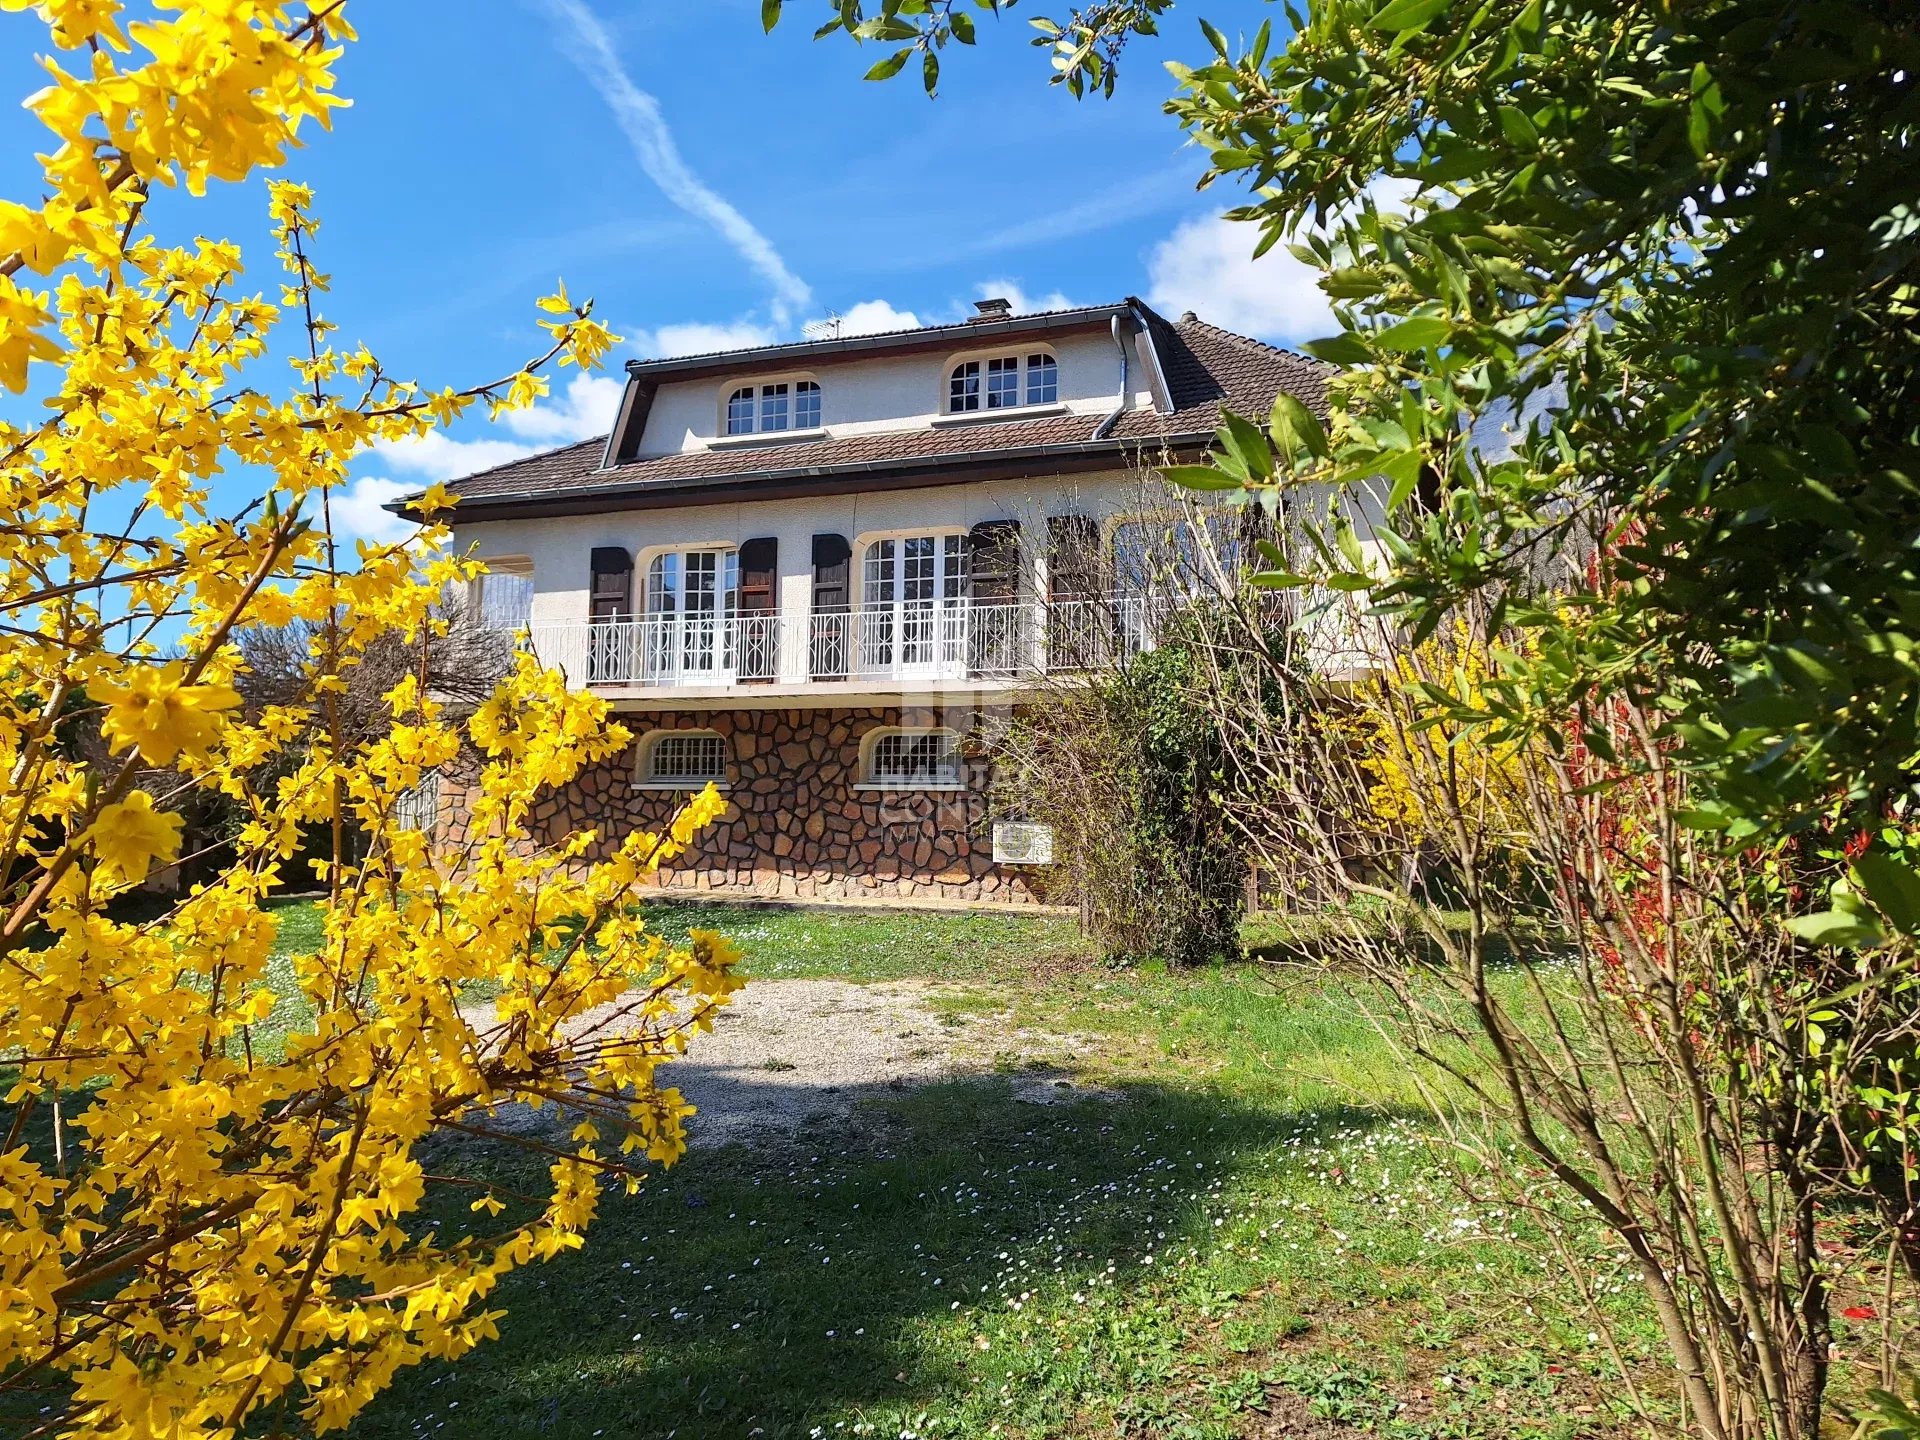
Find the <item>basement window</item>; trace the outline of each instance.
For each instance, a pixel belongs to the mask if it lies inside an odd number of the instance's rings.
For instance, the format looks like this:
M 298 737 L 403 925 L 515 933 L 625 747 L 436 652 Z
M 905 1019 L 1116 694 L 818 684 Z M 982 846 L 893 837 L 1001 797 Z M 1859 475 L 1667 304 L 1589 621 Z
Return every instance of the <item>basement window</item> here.
M 699 789 L 710 783 L 723 786 L 727 783 L 727 748 L 725 738 L 712 731 L 656 731 L 642 739 L 638 782 L 643 786 L 668 789 Z
M 864 787 L 891 789 L 957 789 L 963 787 L 958 735 L 943 727 L 920 729 L 890 729 L 874 732 L 866 739 L 862 779 Z

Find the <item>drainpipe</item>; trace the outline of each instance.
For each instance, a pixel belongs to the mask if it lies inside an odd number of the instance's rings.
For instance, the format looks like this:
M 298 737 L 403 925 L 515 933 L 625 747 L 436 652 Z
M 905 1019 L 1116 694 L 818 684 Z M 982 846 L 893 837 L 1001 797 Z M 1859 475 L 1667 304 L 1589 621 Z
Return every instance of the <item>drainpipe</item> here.
M 1111 318 L 1111 334 L 1120 359 L 1119 392 L 1116 408 L 1100 421 L 1090 437 L 1095 440 L 1105 439 L 1118 423 L 1128 406 L 1129 396 L 1129 355 L 1121 334 L 1121 319 L 1118 314 Z

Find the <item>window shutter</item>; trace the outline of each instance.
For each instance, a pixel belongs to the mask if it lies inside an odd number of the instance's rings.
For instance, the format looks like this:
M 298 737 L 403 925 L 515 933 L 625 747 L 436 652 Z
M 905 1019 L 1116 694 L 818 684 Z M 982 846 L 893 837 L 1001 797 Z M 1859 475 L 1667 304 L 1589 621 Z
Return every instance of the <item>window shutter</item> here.
M 854 647 L 853 618 L 850 613 L 850 568 L 851 546 L 846 536 L 823 532 L 812 537 L 811 555 L 813 576 L 809 666 L 815 679 L 843 678 L 850 674 Z
M 771 614 L 776 610 L 777 560 L 777 538 L 764 537 L 747 540 L 740 545 L 738 555 L 740 593 L 739 609 L 742 614 Z
M 1237 542 L 1237 553 L 1232 556 L 1236 569 L 1266 569 L 1268 562 L 1257 553 L 1257 546 L 1262 541 L 1278 543 L 1281 533 L 1278 514 L 1262 505 L 1255 504 L 1244 507 L 1240 515 L 1235 535 Z
M 1094 598 L 1099 592 L 1099 544 L 1097 527 L 1091 518 L 1082 514 L 1048 517 L 1049 551 L 1049 598 L 1053 600 Z
M 597 622 L 613 621 L 632 614 L 632 561 L 630 553 L 622 547 L 594 547 L 591 552 L 590 618 Z
M 1048 517 L 1048 569 L 1047 664 L 1050 669 L 1079 669 L 1097 666 L 1108 653 L 1106 630 L 1108 622 L 1096 600 L 1100 592 L 1099 533 L 1094 520 L 1081 514 Z
M 817 534 L 812 537 L 813 609 L 815 613 L 844 613 L 850 609 L 850 566 L 851 546 L 846 537 L 838 534 Z
M 1020 583 L 1019 522 L 1009 519 L 984 522 L 973 527 L 969 534 L 971 599 L 978 604 L 1003 604 L 1017 602 Z

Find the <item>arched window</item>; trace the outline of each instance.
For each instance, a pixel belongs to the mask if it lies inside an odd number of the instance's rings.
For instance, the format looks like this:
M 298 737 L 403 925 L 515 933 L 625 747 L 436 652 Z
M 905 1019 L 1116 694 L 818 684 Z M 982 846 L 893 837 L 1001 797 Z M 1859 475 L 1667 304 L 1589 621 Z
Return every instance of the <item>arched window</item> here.
M 728 747 L 724 737 L 713 731 L 679 730 L 656 730 L 642 737 L 639 749 L 638 783 L 646 786 L 675 789 L 699 789 L 710 783 L 725 785 L 728 781 Z
M 822 422 L 821 388 L 816 381 L 801 379 L 740 386 L 727 397 L 724 434 L 730 436 L 820 429 Z
M 1057 403 L 1059 396 L 1058 367 L 1056 358 L 1046 351 L 1031 352 L 960 361 L 950 373 L 946 408 L 950 415 Z
M 730 615 L 738 608 L 739 573 L 738 552 L 733 549 L 692 549 L 666 551 L 656 555 L 649 561 L 645 612 L 649 617 Z
M 861 601 L 864 607 L 882 607 L 900 603 L 912 605 L 961 599 L 967 592 L 969 552 L 965 533 L 933 533 L 924 535 L 884 536 L 867 542 L 863 552 Z

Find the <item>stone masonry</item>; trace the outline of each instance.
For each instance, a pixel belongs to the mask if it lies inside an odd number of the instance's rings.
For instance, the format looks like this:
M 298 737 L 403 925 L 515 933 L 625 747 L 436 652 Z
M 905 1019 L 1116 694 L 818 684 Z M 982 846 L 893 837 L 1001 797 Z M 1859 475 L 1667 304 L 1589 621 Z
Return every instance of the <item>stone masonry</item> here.
M 712 730 L 727 739 L 729 752 L 728 814 L 658 876 L 664 888 L 720 894 L 817 900 L 923 898 L 1027 904 L 1044 900 L 1044 871 L 993 863 L 989 804 L 990 765 L 962 742 L 964 790 L 935 791 L 859 789 L 861 737 L 882 727 L 945 725 L 967 736 L 974 728 L 972 713 L 876 707 L 857 709 L 739 709 L 710 712 L 626 712 L 618 717 L 640 740 L 656 729 Z M 546 798 L 535 816 L 536 838 L 549 843 L 574 830 L 595 827 L 609 847 L 633 829 L 663 830 L 685 798 L 684 792 L 639 787 L 636 752 L 632 750 L 586 771 L 573 784 Z M 464 841 L 464 790 L 458 770 L 443 777 L 439 825 L 444 841 Z

